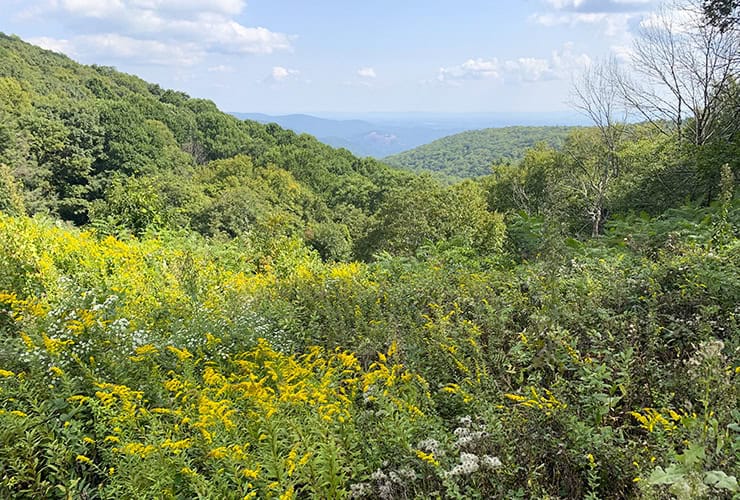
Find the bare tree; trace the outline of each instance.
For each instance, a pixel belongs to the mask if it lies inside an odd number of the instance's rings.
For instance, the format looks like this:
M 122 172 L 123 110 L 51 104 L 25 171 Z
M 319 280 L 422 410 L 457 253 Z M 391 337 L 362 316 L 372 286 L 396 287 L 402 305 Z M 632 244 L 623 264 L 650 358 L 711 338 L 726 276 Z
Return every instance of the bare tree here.
M 581 193 L 587 204 L 586 210 L 592 225 L 592 236 L 596 236 L 601 232 L 605 218 L 608 189 L 612 179 L 620 174 L 620 162 L 618 150 L 623 140 L 626 128 L 627 114 L 626 108 L 622 104 L 619 82 L 619 68 L 615 59 L 588 66 L 580 79 L 573 84 L 572 101 L 573 106 L 588 116 L 595 126 L 599 136 L 604 154 L 600 156 L 596 163 L 587 162 L 575 155 L 571 154 L 574 165 L 580 172 L 578 183 Z
M 621 72 L 614 58 L 588 66 L 579 80 L 574 83 L 572 91 L 572 105 L 586 115 L 596 126 L 608 152 L 608 162 L 607 169 L 615 176 L 619 174 L 619 159 L 616 153 L 625 133 L 628 114 L 626 107 L 622 104 L 621 93 L 619 82 Z
M 679 139 L 688 138 L 696 145 L 702 145 L 723 131 L 719 129 L 718 111 L 727 90 L 740 70 L 740 41 L 735 33 L 707 21 L 700 0 L 682 0 L 661 8 L 656 14 L 643 22 L 634 45 L 632 64 L 637 74 L 643 77 L 640 83 L 621 74 L 618 79 L 624 100 L 646 120 L 663 133 L 669 134 L 675 131 Z

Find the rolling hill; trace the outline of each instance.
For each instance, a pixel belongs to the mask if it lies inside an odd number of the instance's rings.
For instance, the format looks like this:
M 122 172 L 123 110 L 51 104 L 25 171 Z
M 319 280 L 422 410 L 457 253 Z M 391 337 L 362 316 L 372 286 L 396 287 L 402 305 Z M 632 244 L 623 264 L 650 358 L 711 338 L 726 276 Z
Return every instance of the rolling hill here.
M 512 126 L 514 127 L 492 128 L 464 132 L 439 139 L 417 148 L 387 157 L 383 161 L 393 166 L 416 172 L 429 171 L 442 176 L 455 179 L 480 177 L 489 174 L 492 163 L 519 161 L 527 149 L 540 142 L 544 142 L 556 147 L 560 145 L 575 127 L 563 126 Z

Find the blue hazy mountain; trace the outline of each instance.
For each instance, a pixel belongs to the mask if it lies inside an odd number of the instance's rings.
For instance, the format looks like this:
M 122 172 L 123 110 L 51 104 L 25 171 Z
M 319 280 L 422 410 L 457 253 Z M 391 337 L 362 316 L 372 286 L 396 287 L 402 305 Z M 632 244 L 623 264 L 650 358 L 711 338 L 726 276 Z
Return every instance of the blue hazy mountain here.
M 422 145 L 444 136 L 461 131 L 457 129 L 450 129 L 416 124 L 400 125 L 367 121 L 358 119 L 334 119 L 302 114 L 295 114 L 274 116 L 257 113 L 231 113 L 236 117 L 264 123 L 274 122 L 285 128 L 301 133 L 307 133 L 317 137 L 320 141 L 335 147 L 343 147 L 360 156 L 371 156 L 380 158 Z
M 298 133 L 309 133 L 330 146 L 346 148 L 357 155 L 381 158 L 409 150 L 447 136 L 470 130 L 517 125 L 528 126 L 585 125 L 585 119 L 578 114 L 570 112 L 548 113 L 362 113 L 337 113 L 272 115 L 257 113 L 246 113 L 232 112 L 234 116 L 263 123 L 274 123 Z

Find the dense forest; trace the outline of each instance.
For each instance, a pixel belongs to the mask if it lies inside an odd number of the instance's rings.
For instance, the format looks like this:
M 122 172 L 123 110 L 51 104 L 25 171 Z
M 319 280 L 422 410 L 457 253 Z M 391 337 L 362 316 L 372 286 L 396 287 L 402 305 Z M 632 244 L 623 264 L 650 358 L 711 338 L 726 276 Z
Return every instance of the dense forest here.
M 469 131 L 442 138 L 425 145 L 385 158 L 384 161 L 393 166 L 418 173 L 432 172 L 446 180 L 457 180 L 480 177 L 490 175 L 497 165 L 511 165 L 519 162 L 527 151 L 540 142 L 558 149 L 575 128 L 562 126 L 513 126 Z
M 580 107 L 594 119 L 594 126 L 566 131 L 557 145 L 542 142 L 497 165 L 491 174 L 454 183 L 399 170 L 271 125 L 239 120 L 218 110 L 214 104 L 101 66 L 84 66 L 11 36 L 0 35 L 0 398 L 0 497 L 18 498 L 737 498 L 740 469 L 740 204 L 735 181 L 740 173 L 740 98 L 734 65 L 724 81 L 713 80 L 689 118 L 673 120 L 634 98 L 631 106 L 645 118 L 631 125 L 613 118 L 610 97 L 630 85 L 605 65 L 588 72 L 577 88 Z M 720 10 L 707 17 L 700 29 L 733 36 L 734 18 Z M 470 175 L 472 168 L 449 172 L 458 177 Z

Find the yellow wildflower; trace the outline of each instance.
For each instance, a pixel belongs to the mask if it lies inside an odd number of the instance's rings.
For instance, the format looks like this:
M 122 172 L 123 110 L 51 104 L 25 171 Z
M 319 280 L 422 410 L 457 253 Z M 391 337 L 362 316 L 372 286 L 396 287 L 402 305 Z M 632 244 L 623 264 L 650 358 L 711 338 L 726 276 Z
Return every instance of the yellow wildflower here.
M 226 383 L 226 378 L 222 375 L 215 371 L 212 367 L 209 366 L 204 369 L 203 379 L 206 384 L 210 386 L 220 386 Z
M 396 340 L 394 339 L 391 344 L 387 352 L 387 357 L 390 358 L 394 356 L 398 351 L 398 345 Z
M 146 344 L 139 347 L 135 349 L 135 354 L 141 356 L 152 354 L 156 354 L 159 352 L 158 350 L 154 345 L 150 344 Z
M 255 469 L 243 469 L 241 473 L 243 476 L 249 479 L 257 479 L 259 475 L 259 469 L 253 470 Z
M 628 413 L 631 415 L 640 423 L 640 427 L 652 433 L 655 429 L 657 425 L 660 425 L 664 430 L 669 432 L 674 430 L 677 428 L 676 424 L 669 421 L 658 411 L 652 408 L 644 408 L 642 412 L 632 411 Z M 680 420 L 680 415 L 673 413 L 679 418 L 674 420 Z M 674 418 L 672 414 L 670 418 Z
M 177 356 L 180 361 L 184 361 L 188 359 L 193 357 L 193 354 L 189 352 L 186 348 L 180 349 L 177 348 L 173 346 L 167 346 L 167 349 L 171 352 Z
M 64 375 L 64 371 L 60 368 L 56 366 L 52 366 L 50 369 L 51 372 L 55 375 L 59 377 L 61 377 Z
M 287 474 L 289 477 L 292 476 L 295 470 L 296 466 L 297 451 L 297 447 L 295 445 L 291 450 L 286 460 L 286 464 Z
M 294 494 L 294 490 L 292 486 L 287 490 L 281 495 L 280 494 L 279 500 L 290 500 L 293 498 Z
M 20 335 L 22 340 L 26 346 L 26 348 L 30 350 L 36 347 L 33 341 L 28 334 L 24 332 L 20 332 Z
M 68 346 L 75 343 L 71 340 L 61 340 L 49 337 L 45 334 L 42 334 L 43 343 L 46 349 L 49 354 L 56 355 Z
M 196 476 L 197 474 L 194 470 L 189 467 L 184 467 L 181 469 L 181 473 L 191 476 Z
M 190 447 L 190 439 L 185 439 L 177 441 L 172 441 L 168 439 L 160 445 L 162 449 L 167 449 L 171 450 L 175 454 L 179 454 L 184 450 Z
M 213 458 L 220 459 L 226 457 L 228 454 L 228 449 L 225 447 L 219 447 L 214 449 L 209 452 L 208 456 Z
M 299 460 L 298 465 L 300 467 L 304 466 L 308 461 L 311 457 L 313 455 L 309 452 L 308 452 Z
M 527 401 L 527 398 L 523 396 L 514 394 L 505 394 L 505 397 L 511 400 L 516 402 L 520 402 Z
M 436 467 L 439 467 L 440 465 L 439 461 L 437 461 L 433 453 L 426 453 L 421 450 L 416 450 L 416 456 L 423 461 Z
M 91 464 L 92 462 L 92 460 L 86 456 L 84 455 L 77 455 L 76 457 L 76 461 L 80 463 Z
M 179 380 L 175 379 L 171 379 L 169 380 L 164 382 L 163 387 L 164 385 L 164 388 L 172 392 L 176 392 L 178 391 L 182 388 L 183 384 Z
M 360 369 L 360 365 L 358 360 L 353 353 L 337 353 L 336 356 L 338 360 L 342 363 L 343 367 L 349 370 L 354 370 L 356 371 Z
M 14 372 L 6 370 L 0 369 L 0 377 L 6 378 L 11 377 L 12 377 L 16 374 Z
M 128 443 L 118 450 L 125 454 L 138 456 L 142 458 L 146 458 L 157 449 L 152 444 L 145 445 L 138 443 Z

